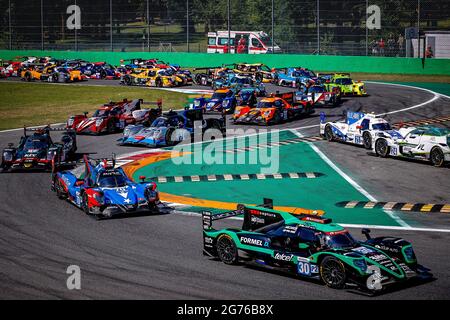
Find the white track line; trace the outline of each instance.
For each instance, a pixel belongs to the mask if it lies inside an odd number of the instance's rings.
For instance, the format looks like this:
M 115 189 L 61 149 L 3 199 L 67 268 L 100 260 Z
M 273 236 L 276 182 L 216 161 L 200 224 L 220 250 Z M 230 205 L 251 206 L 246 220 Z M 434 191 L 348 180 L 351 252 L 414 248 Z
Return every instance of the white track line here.
M 346 228 L 366 228 L 382 230 L 391 230 L 408 231 L 431 232 L 439 232 L 450 233 L 450 229 L 446 229 L 424 228 L 409 227 L 393 226 L 373 225 L 351 224 L 347 224 L 337 223 Z M 188 216 L 201 217 L 201 214 L 197 212 L 180 211 L 176 211 L 176 213 L 181 215 Z M 226 219 L 237 220 L 243 220 L 243 217 L 230 217 Z
M 309 142 L 305 142 L 332 168 L 343 178 L 362 194 L 371 201 L 377 202 L 376 198 L 374 197 L 356 182 L 339 168 L 316 146 Z M 389 210 L 384 210 L 390 217 L 403 227 L 410 227 L 409 225 L 391 211 Z M 290 131 L 302 139 L 303 136 L 301 133 L 295 130 Z
M 440 97 L 444 97 L 450 99 L 450 96 L 445 95 L 435 92 L 431 90 L 407 85 L 379 82 L 365 81 L 368 83 L 381 84 L 385 85 L 405 87 L 425 91 L 434 95 L 434 97 L 427 101 L 420 104 L 409 107 L 402 109 L 380 114 L 377 115 L 379 116 L 401 112 L 416 108 L 421 107 L 435 101 Z M 319 124 L 315 125 L 312 125 L 300 127 L 283 129 L 279 129 L 279 132 L 290 130 L 294 129 L 295 130 L 305 129 L 319 127 Z M 24 128 L 17 128 L 15 129 L 0 130 L 0 133 L 21 130 Z M 10 81 L 0 82 L 3 83 L 19 83 L 21 82 Z M 83 85 L 81 84 L 55 84 L 58 85 Z M 108 85 L 89 85 L 92 86 L 105 86 L 111 87 Z M 57 124 L 50 124 L 53 125 L 61 125 L 65 123 L 59 123 Z M 39 125 L 38 127 L 42 127 L 47 125 Z M 149 88 L 155 90 L 162 90 L 160 89 Z M 248 136 L 258 135 L 257 134 L 253 134 Z M 196 144 L 198 143 L 193 143 Z

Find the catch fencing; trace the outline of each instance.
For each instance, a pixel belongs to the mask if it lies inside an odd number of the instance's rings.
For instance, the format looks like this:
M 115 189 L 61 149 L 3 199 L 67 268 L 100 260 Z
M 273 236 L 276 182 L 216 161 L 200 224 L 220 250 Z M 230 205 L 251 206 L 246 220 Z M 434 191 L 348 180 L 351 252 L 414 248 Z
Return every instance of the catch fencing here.
M 450 57 L 450 1 L 446 0 L 230 0 L 215 1 L 205 0 L 37 0 L 30 1 L 16 0 L 0 0 L 0 49 L 19 50 L 50 50 L 148 52 L 207 52 L 208 42 L 207 33 L 221 30 L 240 31 L 263 31 L 268 34 L 267 46 L 272 46 L 272 41 L 281 48 L 282 53 L 326 55 L 408 57 Z

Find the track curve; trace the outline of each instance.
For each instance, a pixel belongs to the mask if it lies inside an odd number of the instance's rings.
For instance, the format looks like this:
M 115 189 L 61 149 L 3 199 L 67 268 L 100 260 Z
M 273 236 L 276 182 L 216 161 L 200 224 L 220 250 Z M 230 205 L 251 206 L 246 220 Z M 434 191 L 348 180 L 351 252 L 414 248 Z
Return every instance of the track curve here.
M 213 299 L 352 299 L 361 297 L 344 291 L 332 290 L 314 282 L 298 280 L 279 274 L 241 266 L 232 267 L 205 258 L 202 254 L 202 232 L 201 221 L 198 217 L 182 215 L 177 213 L 97 221 L 88 218 L 79 210 L 65 202 L 58 200 L 49 188 L 49 173 L 15 173 L 0 175 L 0 289 L 0 298 L 129 298 L 164 299 L 174 298 Z M 381 159 L 368 156 L 365 150 L 341 144 L 319 143 L 318 147 L 356 180 L 382 200 L 394 195 L 404 197 L 406 201 L 448 201 L 449 168 L 434 168 L 425 164 L 391 159 Z M 376 235 L 395 234 L 412 241 L 419 259 L 434 271 L 437 281 L 383 295 L 375 299 L 435 299 L 450 298 L 450 280 L 447 267 L 450 261 L 450 250 L 446 244 L 450 239 L 450 233 L 375 230 Z M 401 88 L 372 83 L 366 85 L 371 97 L 349 99 L 336 109 L 323 109 L 332 118 L 339 118 L 346 109 L 383 113 L 408 107 L 432 99 L 434 94 L 410 88 Z M 95 137 L 79 136 L 79 152 L 97 152 L 99 156 L 107 156 L 114 152 L 121 155 L 138 149 L 116 146 L 117 135 Z M 450 114 L 450 101 L 441 98 L 422 107 L 386 116 L 391 121 L 406 121 L 446 114 Z M 66 287 L 66 268 L 73 264 L 81 266 L 82 290 L 69 291 Z M 432 214 L 424 218 L 418 218 L 417 224 L 432 227 L 450 228 L 450 221 L 447 216 Z M 8 142 L 16 143 L 22 131 L 0 132 L 0 147 L 5 147 Z M 300 128 L 318 125 L 318 116 L 286 124 L 282 128 Z M 300 129 L 303 134 L 317 134 L 317 127 Z

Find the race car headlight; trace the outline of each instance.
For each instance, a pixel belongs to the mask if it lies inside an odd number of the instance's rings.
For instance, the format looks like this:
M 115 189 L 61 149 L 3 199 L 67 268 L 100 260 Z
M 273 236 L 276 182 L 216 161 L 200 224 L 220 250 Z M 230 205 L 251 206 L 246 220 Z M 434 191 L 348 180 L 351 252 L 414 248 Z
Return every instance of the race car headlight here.
M 403 250 L 404 254 L 405 257 L 407 261 L 411 261 L 416 260 L 416 257 L 413 249 L 412 246 L 408 246 L 410 247 L 407 247 Z
M 8 152 L 3 152 L 3 159 L 4 161 L 8 161 L 8 162 L 13 160 L 13 156 L 12 153 Z
M 213 102 L 209 102 L 208 105 L 208 107 L 214 107 L 215 103 Z
M 96 201 L 101 205 L 103 205 L 105 200 L 104 198 L 104 194 L 101 192 L 95 192 L 93 195 L 93 196 L 95 200 Z
M 128 137 L 130 134 L 130 130 L 131 132 L 130 128 L 126 127 L 125 128 L 123 132 L 123 136 L 126 137 Z
M 101 125 L 103 121 L 103 119 L 99 119 L 97 120 L 96 121 L 96 125 L 97 127 Z
M 47 154 L 47 160 L 52 160 L 56 152 L 52 150 L 50 151 L 48 151 Z
M 200 106 L 200 100 L 194 100 L 194 106 Z
M 367 264 L 365 260 L 363 259 L 357 259 L 353 260 L 353 262 L 354 266 L 361 270 L 363 272 L 365 272 L 367 269 Z
M 74 122 L 74 119 L 73 118 L 69 118 L 67 122 L 68 127 L 69 126 L 72 126 Z
M 270 109 L 269 111 L 265 111 L 264 113 L 264 117 L 266 117 L 270 116 L 271 113 Z
M 222 102 L 222 106 L 224 107 L 227 107 L 229 103 L 229 100 L 225 100 Z
M 154 139 L 158 139 L 162 137 L 162 131 L 160 130 L 156 130 L 158 131 L 155 131 L 153 135 Z

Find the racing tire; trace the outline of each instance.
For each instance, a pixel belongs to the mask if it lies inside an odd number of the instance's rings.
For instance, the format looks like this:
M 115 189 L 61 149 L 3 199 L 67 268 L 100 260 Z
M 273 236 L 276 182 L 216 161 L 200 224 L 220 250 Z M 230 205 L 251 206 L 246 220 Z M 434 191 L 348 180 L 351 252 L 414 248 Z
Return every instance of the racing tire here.
M 127 75 L 125 75 L 123 79 L 124 83 L 129 86 L 133 85 L 132 84 L 132 81 L 131 76 Z
M 319 268 L 321 280 L 325 283 L 326 286 L 336 289 L 342 289 L 345 285 L 347 276 L 345 268 L 342 262 L 334 257 L 330 256 L 326 256 L 322 261 Z
M 59 179 L 56 179 L 55 184 L 55 191 L 58 198 L 58 199 L 63 200 L 66 198 L 66 197 L 63 191 L 62 192 L 63 188 Z
M 369 150 L 372 149 L 372 138 L 369 132 L 365 131 L 367 132 L 364 132 L 362 138 L 363 136 L 363 142 L 364 148 Z
M 100 74 L 100 78 L 103 79 L 105 79 L 107 75 L 105 70 L 101 70 Z
M 113 121 L 109 121 L 107 125 L 107 133 L 111 134 L 115 132 L 115 126 Z
M 389 149 L 390 149 L 386 140 L 384 139 L 378 139 L 375 144 L 375 149 L 376 155 L 377 155 L 384 158 L 388 156 L 389 154 Z
M 332 129 L 330 125 L 328 125 L 325 127 L 324 134 L 325 138 L 330 142 L 334 141 L 335 139 L 334 140 L 334 135 L 332 131 Z
M 221 235 L 220 235 L 217 241 L 216 246 L 218 258 L 224 263 L 230 265 L 237 264 L 238 260 L 238 253 L 237 248 L 233 240 L 229 235 L 223 234 Z
M 158 87 L 163 87 L 162 79 L 161 78 L 157 78 L 155 81 L 155 86 Z
M 174 131 L 172 128 L 169 128 L 166 132 L 165 141 L 166 139 L 166 145 L 169 146 L 173 146 L 175 144 L 172 140 L 172 135 Z
M 263 75 L 260 73 L 256 73 L 255 76 L 255 80 L 258 82 L 262 82 L 263 80 Z
M 85 214 L 90 215 L 88 203 L 88 196 L 86 192 L 83 192 L 82 197 L 81 204 L 81 208 Z
M 433 165 L 437 167 L 439 167 L 443 166 L 445 158 L 444 155 L 443 151 L 438 147 L 435 147 L 431 150 L 430 155 L 430 160 Z
M 26 72 L 24 78 L 25 76 L 25 80 L 28 82 L 31 82 L 32 78 L 31 74 L 30 72 Z

